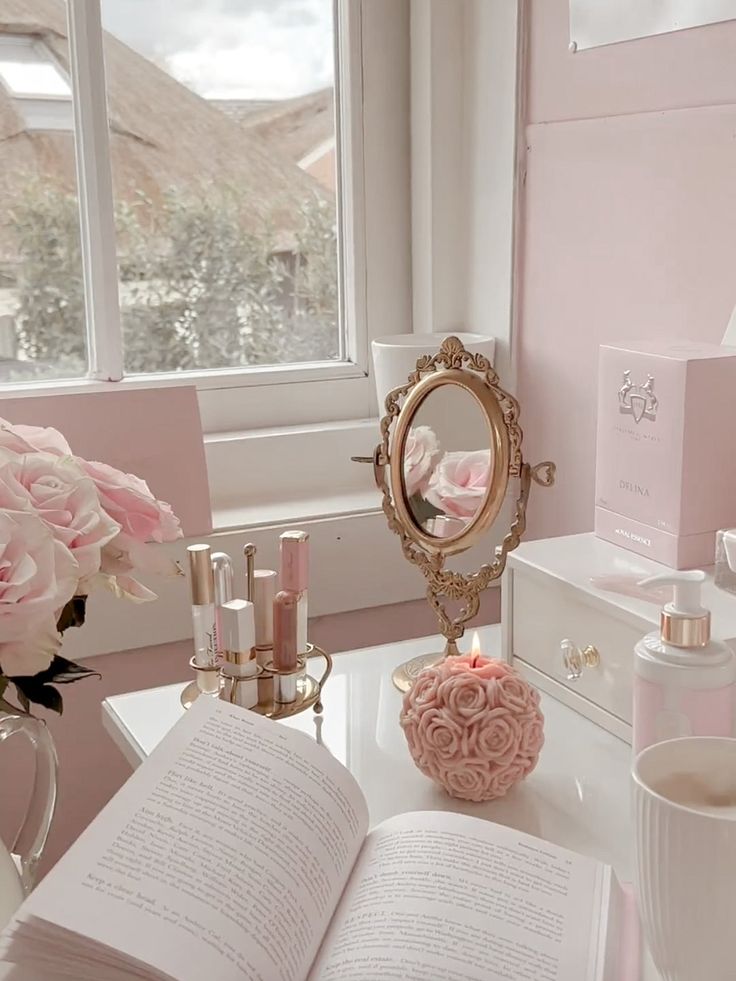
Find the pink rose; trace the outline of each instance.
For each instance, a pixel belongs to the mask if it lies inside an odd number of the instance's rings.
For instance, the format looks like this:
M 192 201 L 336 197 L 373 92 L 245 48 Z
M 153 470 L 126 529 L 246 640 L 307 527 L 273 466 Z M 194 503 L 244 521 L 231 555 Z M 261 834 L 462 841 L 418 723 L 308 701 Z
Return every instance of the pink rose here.
M 489 789 L 492 783 L 492 773 L 487 765 L 471 762 L 466 762 L 455 767 L 449 768 L 443 773 L 441 781 L 450 796 L 472 801 L 480 801 L 489 799 Z
M 478 734 L 476 746 L 476 753 L 478 757 L 501 766 L 507 766 L 517 754 L 522 736 L 521 728 L 518 722 L 507 709 L 497 708 L 489 711 L 482 721 Z
M 490 784 L 490 788 L 494 798 L 502 797 L 514 786 L 518 783 L 525 777 L 527 772 L 521 763 L 516 762 L 501 769 L 494 773 Z
M 51 619 L 44 623 L 39 631 L 15 641 L 0 644 L 0 674 L 9 677 L 18 677 L 33 676 L 47 669 L 61 646 L 61 635 L 57 632 L 54 621 Z
M 460 725 L 451 717 L 436 709 L 427 709 L 420 717 L 418 729 L 418 737 L 428 749 L 433 751 L 441 759 L 452 761 L 458 756 L 462 733 Z
M 544 744 L 544 720 L 541 712 L 537 710 L 536 715 L 522 722 L 522 734 L 519 752 L 523 755 L 529 757 L 533 757 L 535 762 Z
M 171 542 L 182 536 L 180 525 L 169 504 L 156 500 L 145 482 L 134 475 L 125 473 L 104 463 L 79 460 L 83 469 L 96 485 L 102 506 L 109 516 L 120 525 L 123 533 L 138 542 Z
M 440 460 L 433 472 L 425 495 L 427 500 L 440 510 L 455 517 L 469 519 L 474 517 L 485 498 L 490 478 L 490 449 L 467 452 L 448 452 Z
M 421 755 L 421 749 L 418 736 L 418 721 L 416 716 L 403 714 L 401 715 L 400 724 L 403 730 L 412 756 L 417 757 Z
M 0 637 L 3 643 L 27 638 L 39 632 L 54 627 L 59 612 L 75 593 L 78 581 L 79 567 L 68 548 L 54 537 L 52 530 L 39 516 L 30 511 L 0 510 Z
M 468 670 L 462 674 L 454 675 L 443 681 L 438 690 L 439 697 L 450 713 L 459 720 L 464 719 L 469 725 L 478 714 L 487 711 L 487 701 L 485 683 Z
M 86 583 L 89 589 L 99 586 L 110 591 L 119 599 L 123 598 L 137 602 L 147 602 L 157 599 L 156 594 L 132 575 L 149 574 L 170 577 L 183 575 L 180 565 L 172 558 L 159 545 L 140 542 L 121 532 L 102 549 L 100 572 Z
M 20 455 L 0 449 L 0 506 L 8 506 L 7 495 L 25 494 L 32 508 L 48 524 L 57 540 L 67 546 L 79 565 L 79 578 L 84 578 L 95 574 L 100 569 L 102 548 L 119 533 L 120 528 L 101 508 L 95 485 L 71 457 L 54 455 L 41 451 Z
M 7 449 L 13 452 L 22 454 L 40 451 L 51 453 L 58 456 L 64 456 L 71 455 L 71 449 L 61 433 L 54 429 L 22 425 L 14 425 L 0 418 L 0 448 Z
M 496 695 L 499 705 L 517 713 L 523 713 L 538 704 L 539 697 L 537 692 L 522 678 L 515 672 L 510 672 L 507 676 L 500 679 L 496 682 Z
M 403 459 L 404 479 L 407 496 L 411 497 L 416 494 L 424 494 L 437 459 L 441 451 L 436 435 L 429 426 L 420 426 L 410 429 L 405 442 Z
M 408 697 L 408 704 L 415 708 L 420 709 L 431 707 L 435 705 L 437 700 L 437 693 L 441 677 L 440 672 L 432 668 L 428 668 L 423 670 L 410 690 Z

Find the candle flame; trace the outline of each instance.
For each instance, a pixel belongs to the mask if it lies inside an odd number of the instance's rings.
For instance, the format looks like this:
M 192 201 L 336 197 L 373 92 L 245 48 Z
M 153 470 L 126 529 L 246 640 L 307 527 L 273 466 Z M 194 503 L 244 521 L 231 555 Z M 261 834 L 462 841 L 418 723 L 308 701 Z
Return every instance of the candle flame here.
M 479 635 L 476 630 L 473 635 L 471 647 L 471 663 L 474 668 L 481 654 L 481 647 Z

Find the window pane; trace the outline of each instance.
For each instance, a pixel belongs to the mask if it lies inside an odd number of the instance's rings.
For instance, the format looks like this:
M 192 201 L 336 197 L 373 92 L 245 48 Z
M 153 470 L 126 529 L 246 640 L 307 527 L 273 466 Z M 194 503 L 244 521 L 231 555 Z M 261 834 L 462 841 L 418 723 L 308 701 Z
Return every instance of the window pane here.
M 333 0 L 188 0 L 176 4 L 175 19 L 167 0 L 102 0 L 120 272 L 126 372 L 197 370 L 334 359 L 340 356 L 337 255 Z
M 65 4 L 0 0 L 0 237 L 0 383 L 83 376 L 87 371 L 87 361 L 82 271 Z

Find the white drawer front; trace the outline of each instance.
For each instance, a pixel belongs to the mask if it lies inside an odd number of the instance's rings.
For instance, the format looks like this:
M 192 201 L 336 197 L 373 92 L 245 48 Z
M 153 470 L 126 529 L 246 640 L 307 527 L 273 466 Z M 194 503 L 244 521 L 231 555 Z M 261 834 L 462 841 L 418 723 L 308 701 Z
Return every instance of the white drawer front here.
M 575 598 L 553 578 L 538 579 L 514 569 L 512 609 L 512 654 L 547 675 L 574 692 L 628 723 L 632 720 L 633 647 L 646 631 L 646 624 L 638 629 L 585 603 L 585 597 Z M 568 638 L 581 650 L 592 644 L 600 653 L 600 664 L 596 667 L 585 667 L 577 680 L 568 680 L 561 652 L 561 640 Z

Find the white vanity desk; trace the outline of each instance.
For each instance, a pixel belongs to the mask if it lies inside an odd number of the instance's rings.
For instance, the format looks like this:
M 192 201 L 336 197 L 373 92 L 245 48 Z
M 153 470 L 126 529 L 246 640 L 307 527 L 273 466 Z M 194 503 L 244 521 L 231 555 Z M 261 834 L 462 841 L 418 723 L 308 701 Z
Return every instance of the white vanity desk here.
M 632 824 L 629 809 L 630 746 L 548 695 L 541 696 L 545 720 L 545 743 L 538 766 L 528 779 L 501 800 L 478 805 L 451 799 L 413 767 L 398 720 L 401 697 L 391 683 L 391 670 L 407 658 L 439 648 L 440 638 L 427 638 L 339 654 L 335 659 L 333 672 L 325 689 L 322 721 L 309 711 L 282 723 L 312 734 L 320 729 L 323 742 L 355 775 L 368 801 L 372 825 L 400 812 L 437 809 L 457 811 L 509 825 L 609 863 L 624 882 L 632 880 Z M 183 683 L 109 698 L 102 705 L 104 726 L 134 768 L 145 759 L 183 713 L 179 698 Z M 483 654 L 501 656 L 500 626 L 481 628 Z M 657 981 L 657 972 L 647 963 L 641 981 Z

